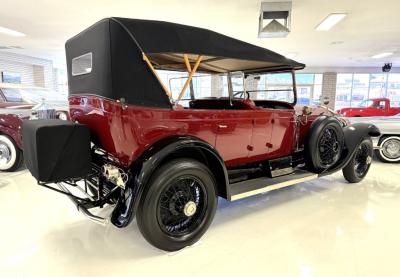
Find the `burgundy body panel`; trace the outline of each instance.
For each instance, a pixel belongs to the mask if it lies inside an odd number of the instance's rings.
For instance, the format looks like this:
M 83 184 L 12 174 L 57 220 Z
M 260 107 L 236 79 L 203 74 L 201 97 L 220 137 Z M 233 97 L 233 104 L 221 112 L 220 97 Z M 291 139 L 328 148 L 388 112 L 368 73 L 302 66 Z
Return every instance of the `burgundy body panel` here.
M 19 148 L 22 149 L 21 127 L 22 123 L 24 119 L 22 119 L 16 115 L 8 114 L 0 114 L 0 134 L 4 134 L 12 138 Z
M 294 149 L 295 125 L 295 109 L 270 109 L 260 108 L 243 101 L 240 108 L 236 110 L 204 109 L 160 109 L 129 105 L 125 107 L 116 101 L 94 96 L 79 95 L 69 97 L 71 119 L 80 123 L 85 124 L 91 129 L 93 142 L 108 152 L 120 161 L 121 165 L 127 167 L 147 149 L 157 142 L 168 137 L 180 135 L 192 136 L 211 144 L 223 158 L 227 167 L 232 167 L 268 159 L 290 155 Z

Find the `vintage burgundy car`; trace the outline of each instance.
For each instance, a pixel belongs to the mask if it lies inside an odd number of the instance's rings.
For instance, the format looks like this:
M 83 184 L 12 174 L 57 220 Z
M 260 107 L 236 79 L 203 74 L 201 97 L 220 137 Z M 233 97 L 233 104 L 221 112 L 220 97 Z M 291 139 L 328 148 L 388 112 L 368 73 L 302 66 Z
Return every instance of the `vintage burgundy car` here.
M 118 18 L 106 18 L 66 42 L 66 52 L 70 94 L 69 98 L 71 122 L 52 120 L 25 121 L 23 127 L 23 138 L 26 165 L 40 185 L 67 195 L 86 216 L 100 223 L 106 223 L 109 219 L 93 214 L 90 209 L 112 204 L 113 210 L 109 220 L 117 227 L 126 227 L 135 216 L 140 230 L 148 242 L 161 249 L 172 251 L 188 246 L 200 239 L 210 225 L 217 208 L 218 196 L 231 201 L 317 178 L 343 169 L 344 176 L 350 182 L 359 182 L 365 177 L 370 167 L 372 152 L 371 136 L 379 136 L 379 130 L 371 124 L 356 124 L 348 126 L 337 118 L 312 111 L 308 106 L 297 116 L 294 108 L 296 101 L 295 71 L 305 67 L 301 64 L 268 50 L 204 29 L 164 22 Z M 187 73 L 187 77 L 179 90 L 166 81 L 163 70 Z M 285 86 L 267 86 L 272 79 L 285 79 Z M 199 82 L 196 78 L 206 78 L 207 82 Z M 210 91 L 219 86 L 215 94 Z
M 391 104 L 390 99 L 386 98 L 374 98 L 376 99 L 371 99 L 363 101 L 358 107 L 350 108 L 343 108 L 337 111 L 340 115 L 347 117 L 359 117 L 392 116 L 396 115 L 400 113 L 400 107 L 392 107 Z
M 66 102 L 57 97 L 56 93 L 43 88 L 35 87 L 30 87 L 14 84 L 0 83 L 0 171 L 14 171 L 18 169 L 23 161 L 22 156 L 22 149 L 21 128 L 23 120 L 43 118 L 57 118 L 65 120 L 69 119 Z

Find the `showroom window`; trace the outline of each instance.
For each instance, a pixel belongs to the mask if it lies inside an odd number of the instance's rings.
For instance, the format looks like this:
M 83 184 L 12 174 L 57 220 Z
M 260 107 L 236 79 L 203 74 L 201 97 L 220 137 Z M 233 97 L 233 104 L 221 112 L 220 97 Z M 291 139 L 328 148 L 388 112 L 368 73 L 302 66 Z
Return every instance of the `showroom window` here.
M 400 73 L 375 73 L 371 74 L 365 73 L 346 73 L 337 75 L 335 110 L 347 107 L 357 107 L 364 106 L 368 99 L 383 97 L 390 99 L 393 106 L 400 106 Z
M 296 74 L 297 92 L 297 105 L 320 105 L 320 99 L 322 91 L 322 81 L 323 79 L 322 74 Z

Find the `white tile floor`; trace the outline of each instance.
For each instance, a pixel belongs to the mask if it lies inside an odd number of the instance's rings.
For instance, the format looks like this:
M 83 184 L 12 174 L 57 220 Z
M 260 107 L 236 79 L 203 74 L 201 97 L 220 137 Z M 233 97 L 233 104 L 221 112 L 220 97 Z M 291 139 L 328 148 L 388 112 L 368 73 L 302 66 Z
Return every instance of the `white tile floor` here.
M 150 246 L 141 236 L 135 222 L 125 229 L 118 229 L 111 226 L 103 227 L 89 221 L 80 214 L 66 197 L 35 185 L 34 180 L 26 170 L 10 174 L 0 173 L 0 276 L 147 276 L 161 275 L 166 276 L 308 276 L 400 276 L 399 256 L 400 242 L 400 164 L 387 165 L 375 161 L 367 178 L 360 184 L 347 184 L 340 173 L 314 181 L 232 203 L 221 200 L 216 217 L 208 232 L 197 245 L 173 254 L 164 253 Z

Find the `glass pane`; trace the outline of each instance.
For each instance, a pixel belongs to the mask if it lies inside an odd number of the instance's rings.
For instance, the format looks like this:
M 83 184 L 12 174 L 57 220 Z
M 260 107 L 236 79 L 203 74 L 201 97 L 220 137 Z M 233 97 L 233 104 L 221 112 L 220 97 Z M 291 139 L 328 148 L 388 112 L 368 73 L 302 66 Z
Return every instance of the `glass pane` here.
M 369 74 L 354 74 L 353 79 L 353 88 L 368 88 L 369 86 Z
M 370 77 L 370 82 L 373 83 L 377 83 L 375 82 L 382 83 L 386 83 L 387 75 L 388 74 L 371 74 Z
M 92 53 L 88 53 L 72 59 L 72 76 L 75 76 L 87 74 L 91 72 L 92 70 Z
M 322 86 L 323 78 L 323 74 L 315 74 L 314 77 L 314 84 L 321 84 Z
M 352 74 L 337 74 L 337 84 L 338 86 L 347 87 L 352 87 Z
M 296 83 L 300 85 L 303 84 L 308 84 L 312 85 L 314 82 L 314 74 L 296 74 Z
M 298 86 L 297 89 L 297 105 L 310 105 L 311 91 L 312 86 Z
M 289 73 L 278 73 L 276 74 L 267 74 L 266 77 L 266 85 L 281 84 L 288 84 L 292 85 L 292 75 Z
M 373 101 L 371 100 L 365 100 L 361 102 L 357 107 L 371 107 L 373 105 Z
M 342 87 L 338 87 L 337 90 L 336 95 L 335 108 L 336 110 L 347 107 L 350 107 L 350 100 L 351 92 L 351 88 Z
M 292 85 L 292 73 L 271 73 L 252 77 L 258 82 L 257 86 L 252 85 L 258 90 L 250 92 L 250 98 L 256 100 L 274 100 L 287 102 L 292 103 L 294 100 L 294 95 Z M 246 87 L 248 91 L 251 91 L 252 89 L 248 87 L 246 82 Z
M 391 82 L 400 82 L 400 73 L 391 73 L 390 75 L 389 73 L 388 81 Z
M 369 98 L 375 98 L 386 97 L 386 83 L 374 82 L 373 83 L 371 79 L 370 87 Z
M 316 105 L 321 105 L 322 86 L 322 85 L 315 84 L 313 88 L 313 101 L 312 99 L 313 103 L 311 104 Z
M 368 88 L 353 88 L 352 92 L 351 103 L 351 107 L 356 107 L 364 100 L 368 99 Z
M 391 101 L 391 106 L 396 107 L 400 107 L 400 89 L 388 89 L 388 97 Z

